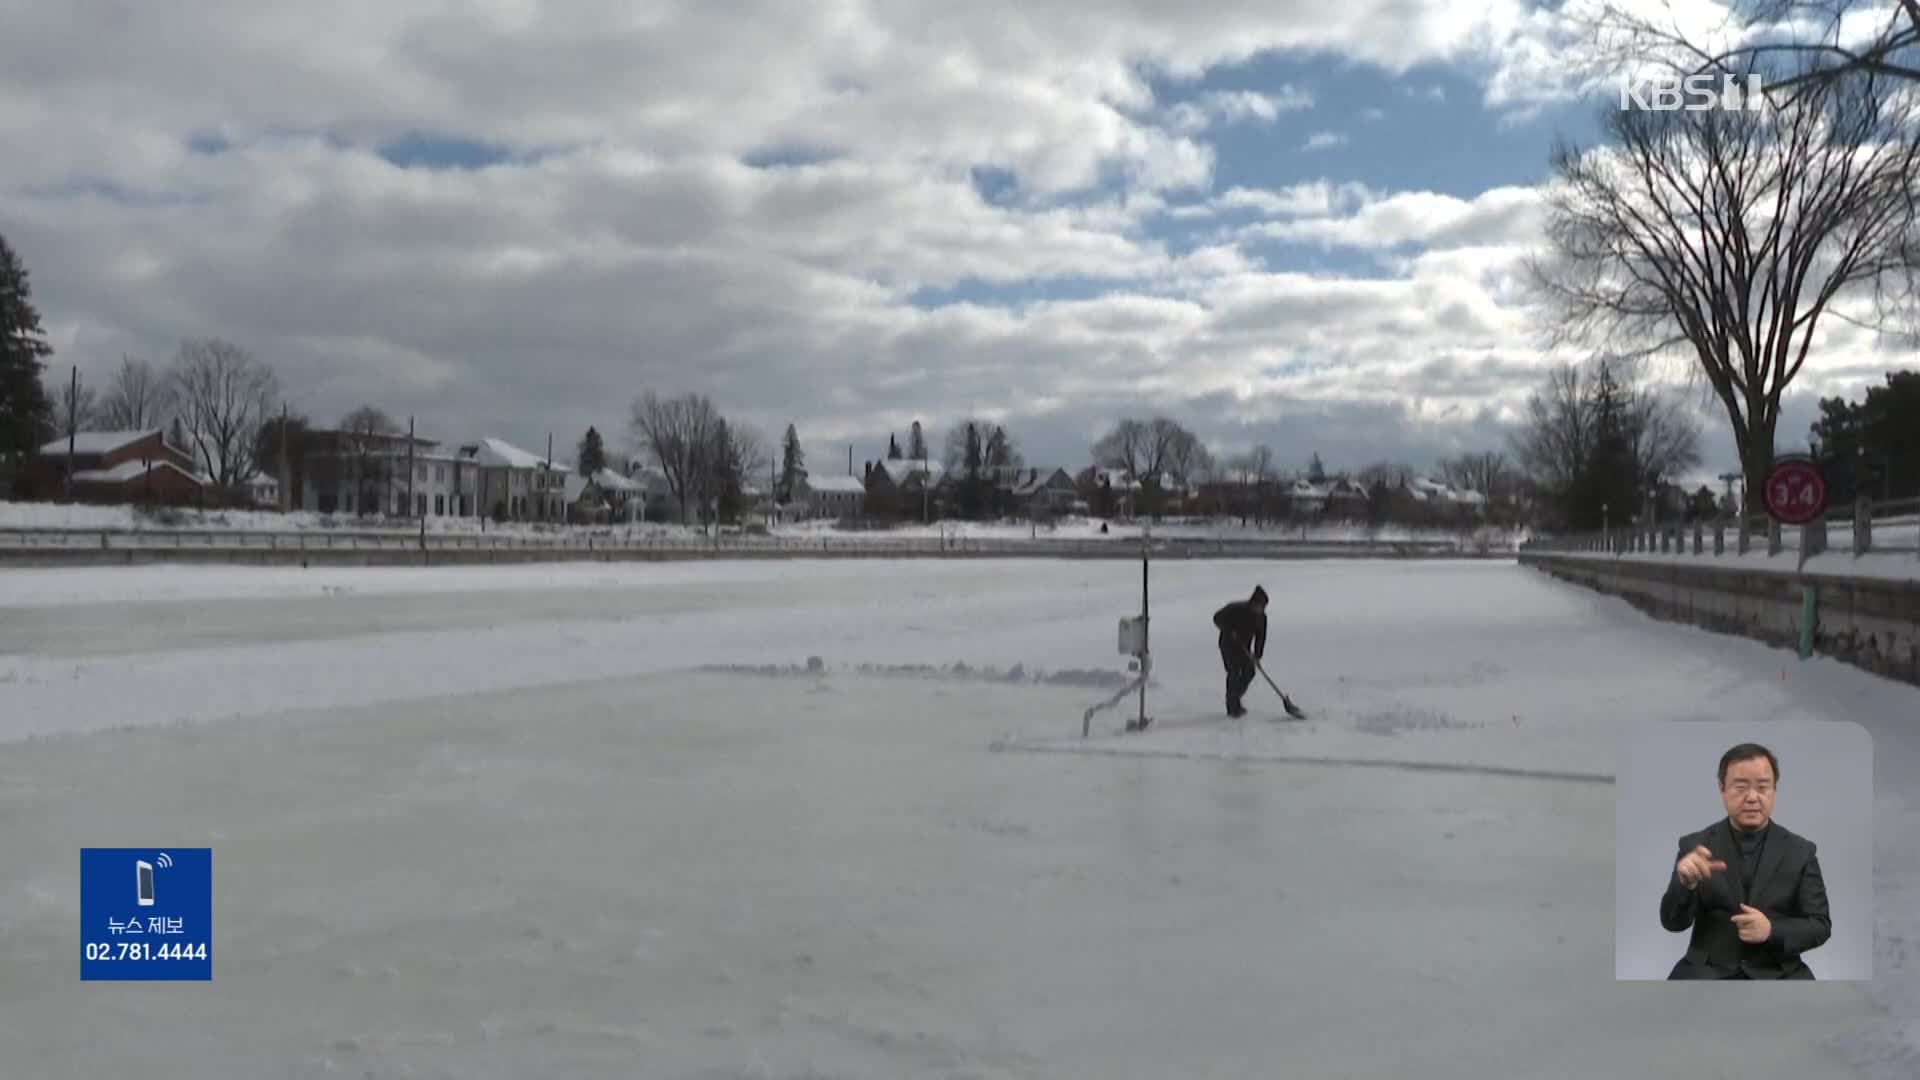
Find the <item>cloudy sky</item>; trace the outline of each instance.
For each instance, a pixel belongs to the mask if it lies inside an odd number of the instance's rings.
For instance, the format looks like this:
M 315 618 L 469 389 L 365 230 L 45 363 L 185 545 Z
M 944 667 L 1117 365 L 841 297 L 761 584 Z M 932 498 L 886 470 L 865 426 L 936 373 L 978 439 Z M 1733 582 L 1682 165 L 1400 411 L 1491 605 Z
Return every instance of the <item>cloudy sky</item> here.
M 1496 447 L 1545 362 L 1517 296 L 1518 261 L 1539 234 L 1536 194 L 1556 135 L 1591 142 L 1598 102 L 1568 99 L 1557 76 L 1564 30 L 1519 0 L 1273 0 L 931 3 L 926 0 L 434 0 L 341 0 L 325 5 L 236 0 L 0 0 L 0 229 L 26 261 L 60 364 L 98 381 L 127 354 L 165 362 L 183 337 L 223 336 L 273 364 L 295 410 L 327 423 L 368 402 L 449 441 L 496 434 L 533 449 L 571 447 L 591 423 L 625 446 L 633 398 L 699 392 L 771 437 L 795 422 L 817 472 L 876 456 L 917 417 L 935 434 L 966 413 L 1004 419 L 1029 461 L 1082 465 L 1098 435 L 1121 416 L 1173 415 L 1224 455 L 1264 441 L 1291 467 L 1318 451 L 1334 469 Z M 1853 335 L 1810 363 L 1805 390 L 1846 390 L 1890 363 Z M 1724 420 L 1710 429 L 1708 473 L 1732 462 Z M 1780 428 L 1782 442 L 1802 440 L 1810 408 L 1797 402 Z

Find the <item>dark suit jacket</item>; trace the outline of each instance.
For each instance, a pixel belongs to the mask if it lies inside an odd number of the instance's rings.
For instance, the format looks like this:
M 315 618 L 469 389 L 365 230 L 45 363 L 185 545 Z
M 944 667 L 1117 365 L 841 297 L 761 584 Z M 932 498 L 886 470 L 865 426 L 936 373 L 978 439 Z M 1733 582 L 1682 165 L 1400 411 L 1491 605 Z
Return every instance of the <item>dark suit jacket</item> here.
M 1672 871 L 1660 905 L 1661 925 L 1670 932 L 1692 931 L 1687 950 L 1668 977 L 1675 980 L 1733 978 L 1743 973 L 1750 979 L 1814 979 L 1813 973 L 1800 957 L 1828 941 L 1832 929 L 1826 892 L 1814 843 L 1773 822 L 1761 853 L 1751 896 L 1745 893 L 1740 852 L 1731 823 L 1724 818 L 1707 829 L 1681 837 L 1674 861 L 1701 845 L 1728 866 L 1688 891 Z M 1744 902 L 1766 914 L 1773 928 L 1769 940 L 1755 945 L 1742 942 L 1731 919 Z

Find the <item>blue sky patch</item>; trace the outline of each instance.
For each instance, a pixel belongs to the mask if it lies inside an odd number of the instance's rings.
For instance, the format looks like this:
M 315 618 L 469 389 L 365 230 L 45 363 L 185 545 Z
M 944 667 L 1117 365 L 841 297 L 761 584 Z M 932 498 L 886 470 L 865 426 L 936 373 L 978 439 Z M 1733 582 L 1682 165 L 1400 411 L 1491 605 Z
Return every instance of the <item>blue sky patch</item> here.
M 794 143 L 773 143 L 747 151 L 740 158 L 741 163 L 751 168 L 764 169 L 807 166 L 827 163 L 846 157 L 845 152 L 837 149 Z
M 486 142 L 449 135 L 426 133 L 408 133 L 400 138 L 379 146 L 376 151 L 384 159 L 399 168 L 421 168 L 431 170 L 475 170 L 506 162 L 513 156 L 506 148 Z

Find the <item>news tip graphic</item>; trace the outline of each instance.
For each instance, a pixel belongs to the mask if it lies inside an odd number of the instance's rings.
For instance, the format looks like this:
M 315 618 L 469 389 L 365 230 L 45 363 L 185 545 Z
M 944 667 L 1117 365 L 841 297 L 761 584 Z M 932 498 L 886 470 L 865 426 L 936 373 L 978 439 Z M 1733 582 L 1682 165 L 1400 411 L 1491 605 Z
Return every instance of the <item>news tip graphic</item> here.
M 81 853 L 81 980 L 86 981 L 211 981 L 211 848 L 82 848 Z

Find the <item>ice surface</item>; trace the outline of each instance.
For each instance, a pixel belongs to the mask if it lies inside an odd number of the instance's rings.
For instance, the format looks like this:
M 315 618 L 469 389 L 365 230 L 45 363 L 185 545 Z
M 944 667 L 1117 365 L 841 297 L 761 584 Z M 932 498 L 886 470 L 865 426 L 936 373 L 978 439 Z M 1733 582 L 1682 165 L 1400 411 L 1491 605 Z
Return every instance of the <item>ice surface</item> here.
M 1708 1075 L 1909 1078 L 1916 1074 L 1916 866 L 1911 778 L 1920 764 L 1919 691 L 1834 664 L 1665 623 L 1511 563 L 1167 562 L 1153 567 L 1154 730 L 1119 737 L 1125 706 L 1079 740 L 1080 713 L 1124 677 L 1113 624 L 1138 608 L 1138 566 L 1124 563 L 867 561 L 316 571 L 175 567 L 0 573 L 0 936 L 0 1030 L 9 1076 L 1375 1077 Z M 1624 721 L 1737 716 L 1763 723 L 1853 718 L 1876 736 L 1879 969 L 1869 989 L 1834 983 L 1758 998 L 1612 980 L 1613 738 Z M 173 843 L 215 848 L 217 935 L 212 986 L 80 984 L 74 935 L 79 847 Z M 1284 724 L 1260 683 L 1249 700 L 1269 713 L 1225 721 L 1209 614 L 1259 582 L 1275 597 L 1267 668 L 1314 717 Z

